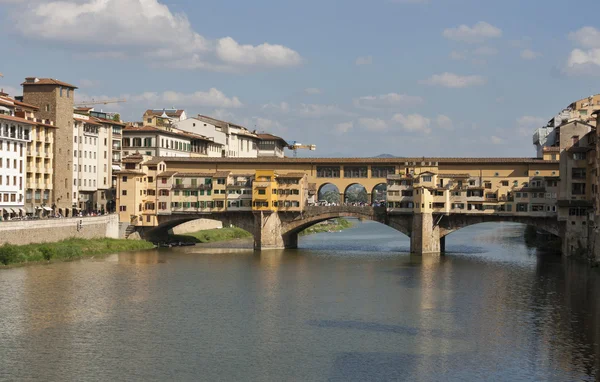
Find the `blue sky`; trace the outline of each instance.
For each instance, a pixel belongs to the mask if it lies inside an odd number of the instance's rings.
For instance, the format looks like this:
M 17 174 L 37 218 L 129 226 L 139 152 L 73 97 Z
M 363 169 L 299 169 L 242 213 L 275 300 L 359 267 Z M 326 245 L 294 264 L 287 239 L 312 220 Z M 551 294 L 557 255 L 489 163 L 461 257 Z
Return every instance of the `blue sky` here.
M 75 84 L 79 100 L 125 97 L 128 103 L 102 106 L 107 111 L 118 111 L 125 120 L 140 120 L 145 108 L 179 107 L 191 114 L 203 113 L 280 135 L 289 140 L 317 144 L 317 156 L 369 156 L 386 153 L 402 156 L 534 156 L 531 138 L 534 128 L 543 124 L 572 101 L 598 93 L 600 74 L 600 2 L 589 2 L 574 17 L 571 2 L 551 0 L 540 2 L 516 0 L 448 0 L 242 1 L 90 0 L 44 1 L 0 0 L 0 16 L 4 35 L 0 85 L 13 94 L 21 94 L 19 85 L 26 76 L 51 77 Z

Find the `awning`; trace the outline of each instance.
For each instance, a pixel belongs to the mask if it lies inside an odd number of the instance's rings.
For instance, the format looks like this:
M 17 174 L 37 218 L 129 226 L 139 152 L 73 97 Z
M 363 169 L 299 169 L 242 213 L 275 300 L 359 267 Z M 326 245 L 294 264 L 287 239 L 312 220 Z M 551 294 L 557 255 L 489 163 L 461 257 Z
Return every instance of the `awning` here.
M 121 167 L 117 165 L 112 165 L 112 170 L 115 171 L 121 171 Z
M 18 213 L 15 209 L 11 208 L 8 208 L 8 209 L 11 213 L 18 214 Z
M 42 208 L 46 211 L 51 211 L 53 210 L 49 207 L 45 206 Z
M 19 208 L 19 210 L 21 213 L 21 215 L 26 215 L 27 211 L 23 208 Z
M 35 209 L 38 209 L 37 208 L 37 207 L 34 209 L 33 207 L 26 207 L 27 214 L 28 213 L 32 214 L 35 213 Z
M 10 109 L 4 106 L 0 106 L 0 111 L 5 111 L 10 113 L 11 111 Z

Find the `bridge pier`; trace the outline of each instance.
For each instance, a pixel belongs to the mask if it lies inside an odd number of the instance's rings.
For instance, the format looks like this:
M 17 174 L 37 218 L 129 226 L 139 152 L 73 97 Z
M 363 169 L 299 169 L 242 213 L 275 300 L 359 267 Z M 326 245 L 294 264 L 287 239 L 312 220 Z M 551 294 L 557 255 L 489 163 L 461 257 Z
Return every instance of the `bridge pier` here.
M 254 238 L 254 249 L 259 251 L 266 249 L 284 249 L 285 245 L 282 230 L 282 225 L 278 212 L 269 212 L 261 211 L 254 213 L 254 230 L 253 234 Z
M 413 215 L 411 239 L 411 253 L 419 255 L 430 254 L 439 254 L 441 251 L 443 238 L 440 237 L 440 229 L 439 225 L 435 225 L 434 216 L 430 213 L 416 213 Z M 445 240 L 443 240 L 443 245 L 445 248 Z
M 446 249 L 446 238 L 445 236 L 440 238 L 440 253 L 445 253 Z

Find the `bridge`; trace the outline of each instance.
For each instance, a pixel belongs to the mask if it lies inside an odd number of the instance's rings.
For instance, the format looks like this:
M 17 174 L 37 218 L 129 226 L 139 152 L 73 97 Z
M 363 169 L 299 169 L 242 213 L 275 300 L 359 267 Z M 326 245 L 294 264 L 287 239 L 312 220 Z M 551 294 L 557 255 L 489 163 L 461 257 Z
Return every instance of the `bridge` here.
M 384 207 L 336 206 L 308 206 L 301 212 L 230 211 L 217 213 L 176 213 L 158 216 L 158 225 L 154 227 L 138 227 L 138 231 L 144 238 L 164 237 L 170 229 L 189 221 L 202 218 L 220 221 L 225 226 L 234 225 L 253 234 L 255 250 L 298 248 L 298 234 L 305 229 L 320 222 L 340 217 L 355 218 L 379 222 L 397 230 L 410 238 L 411 253 L 420 254 L 445 253 L 445 240 L 446 236 L 464 227 L 486 222 L 514 222 L 529 225 L 559 237 L 563 236 L 564 222 L 559 222 L 556 218 L 544 213 L 497 213 L 493 214 L 391 213 Z

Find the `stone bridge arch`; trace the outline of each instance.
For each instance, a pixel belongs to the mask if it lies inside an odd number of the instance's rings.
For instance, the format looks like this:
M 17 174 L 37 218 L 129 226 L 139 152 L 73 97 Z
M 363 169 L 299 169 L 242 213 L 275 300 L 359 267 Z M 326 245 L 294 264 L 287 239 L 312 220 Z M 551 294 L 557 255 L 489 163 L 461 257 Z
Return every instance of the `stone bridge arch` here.
M 452 215 L 441 215 L 435 218 L 434 221 L 439 219 L 440 234 L 440 238 L 444 238 L 448 235 L 463 228 L 481 223 L 494 222 L 510 222 L 519 223 L 532 226 L 561 238 L 561 225 L 556 218 L 547 217 L 498 215 L 466 215 L 454 214 Z
M 367 207 L 347 206 L 321 207 L 315 206 L 313 207 L 307 207 L 303 213 L 291 218 L 281 217 L 282 227 L 282 234 L 288 246 L 297 246 L 297 237 L 300 232 L 314 225 L 327 220 L 344 217 L 361 219 L 379 222 L 397 230 L 409 237 L 411 236 L 412 216 L 407 215 L 389 218 L 384 207 L 380 208 Z
M 168 231 L 182 224 L 199 219 L 206 219 L 220 221 L 224 227 L 232 225 L 249 232 L 254 235 L 255 231 L 255 219 L 253 213 L 243 212 L 228 212 L 224 213 L 198 214 L 184 214 L 158 215 L 158 225 L 154 227 L 144 227 L 138 231 L 143 238 L 150 240 L 163 238 L 168 235 Z

